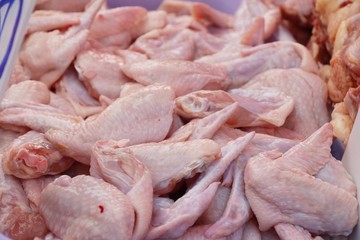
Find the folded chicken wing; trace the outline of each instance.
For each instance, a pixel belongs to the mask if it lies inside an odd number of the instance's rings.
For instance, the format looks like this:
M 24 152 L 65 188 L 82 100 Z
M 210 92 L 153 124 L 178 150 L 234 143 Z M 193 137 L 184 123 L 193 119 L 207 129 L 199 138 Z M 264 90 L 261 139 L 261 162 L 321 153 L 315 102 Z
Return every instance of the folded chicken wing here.
M 323 178 L 314 177 L 329 161 L 333 161 L 330 151 L 330 146 L 332 142 L 332 128 L 330 124 L 326 124 L 304 141 L 293 147 L 284 154 L 277 151 L 267 152 L 258 155 L 251 159 L 247 165 L 245 171 L 245 191 L 251 207 L 259 223 L 260 230 L 264 231 L 281 223 L 287 223 L 299 226 L 315 234 L 327 233 L 332 236 L 341 235 L 349 235 L 358 221 L 358 203 L 353 191 L 349 191 L 347 187 L 337 186 L 328 181 Z

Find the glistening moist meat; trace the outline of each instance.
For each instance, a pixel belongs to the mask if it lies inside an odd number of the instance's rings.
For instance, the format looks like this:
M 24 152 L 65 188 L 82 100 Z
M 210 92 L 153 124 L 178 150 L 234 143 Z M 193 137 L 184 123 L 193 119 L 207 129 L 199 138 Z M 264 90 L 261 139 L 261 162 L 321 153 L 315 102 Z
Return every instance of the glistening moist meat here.
M 329 69 L 338 69 L 337 74 L 348 74 L 352 84 L 357 81 L 356 49 L 357 16 L 345 19 L 338 27 L 346 35 L 342 38 L 336 34 L 328 42 L 331 51 L 337 52 L 328 68 L 320 68 L 312 54 L 302 43 L 308 40 L 311 26 L 309 17 L 315 9 L 315 1 L 271 0 L 244 0 L 233 15 L 221 12 L 205 3 L 165 0 L 157 10 L 151 11 L 141 6 L 128 6 L 109 9 L 103 0 L 67 1 L 43 0 L 38 3 L 29 23 L 28 30 L 12 75 L 11 83 L 0 105 L 0 232 L 13 239 L 257 239 L 273 237 L 283 239 L 305 239 L 349 236 L 358 221 L 356 185 L 341 163 L 331 155 L 330 146 L 339 129 L 329 124 L 328 95 L 334 100 L 327 86 L 336 79 Z M 358 107 L 358 89 L 351 89 L 344 99 L 341 114 L 353 121 Z M 316 5 L 319 17 L 326 6 L 317 1 Z M 323 26 L 334 17 L 320 19 Z M 342 3 L 344 9 L 356 2 Z

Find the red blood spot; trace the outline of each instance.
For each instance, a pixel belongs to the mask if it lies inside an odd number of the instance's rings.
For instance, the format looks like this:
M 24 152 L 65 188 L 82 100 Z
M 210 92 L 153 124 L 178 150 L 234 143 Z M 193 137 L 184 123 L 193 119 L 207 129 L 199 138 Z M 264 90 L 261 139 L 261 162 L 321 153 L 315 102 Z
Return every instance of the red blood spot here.
M 104 206 L 102 205 L 97 206 L 99 207 L 100 211 L 100 213 L 103 213 L 104 211 Z
M 339 5 L 339 8 L 342 8 L 352 3 L 352 0 L 347 0 L 343 2 Z

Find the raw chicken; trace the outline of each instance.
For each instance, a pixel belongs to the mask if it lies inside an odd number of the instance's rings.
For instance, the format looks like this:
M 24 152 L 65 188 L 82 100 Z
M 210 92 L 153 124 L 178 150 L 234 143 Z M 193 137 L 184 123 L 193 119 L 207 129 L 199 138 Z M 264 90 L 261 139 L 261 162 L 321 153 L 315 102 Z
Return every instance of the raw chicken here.
M 73 109 L 75 110 L 76 114 L 84 118 L 99 113 L 104 110 L 104 106 L 100 106 L 100 103 L 90 96 L 89 92 L 88 92 L 83 84 L 79 80 L 76 75 L 74 71 L 67 71 L 59 82 L 55 85 L 56 89 L 56 95 L 60 96 L 67 100 L 71 104 Z
M 80 19 L 81 13 L 66 13 L 59 11 L 42 10 L 38 10 L 33 12 L 28 23 L 27 30 L 27 34 L 31 34 L 31 33 L 43 31 L 45 32 L 54 30 L 58 29 L 67 28 L 80 23 Z
M 339 235 L 349 235 L 358 221 L 358 216 L 357 212 L 358 204 L 354 193 L 314 177 L 313 176 L 331 160 L 330 146 L 332 142 L 332 128 L 330 124 L 326 124 L 305 141 L 295 146 L 284 154 L 276 151 L 262 153 L 251 159 L 247 165 L 245 171 L 245 189 L 248 200 L 253 211 L 259 223 L 260 230 L 264 231 L 280 223 L 286 223 L 298 225 L 313 233 L 327 233 L 334 236 Z
M 148 12 L 142 7 L 119 7 L 121 8 L 108 9 L 100 12 L 97 16 L 90 30 L 91 38 L 97 40 L 95 44 L 100 44 L 100 46 L 115 50 L 119 47 L 125 49 L 131 44 L 133 40 L 150 31 L 162 28 L 166 25 L 167 21 L 166 13 L 162 11 L 154 11 Z
M 205 25 L 211 24 L 212 25 L 222 28 L 229 28 L 233 27 L 234 23 L 234 17 L 232 16 L 216 10 L 216 9 L 212 8 L 208 5 L 207 4 L 198 2 L 199 3 L 193 3 L 190 10 L 193 17 L 200 22 L 201 22 Z
M 75 71 L 69 70 L 64 75 L 61 80 L 56 85 L 56 94 L 57 94 L 65 98 L 70 98 L 77 103 L 82 105 L 89 106 L 98 106 L 99 104 L 100 103 L 90 96 L 85 87 L 79 80 Z
M 225 239 L 230 240 L 242 239 L 243 230 L 245 229 L 241 228 L 237 230 Z
M 12 176 L 6 175 L 0 167 L 0 232 L 5 234 L 9 237 L 15 239 L 32 239 L 37 236 L 41 237 L 46 234 L 47 230 L 43 217 L 39 213 L 37 209 L 32 207 L 29 202 L 19 180 Z
M 256 23 L 257 19 L 263 18 L 264 24 L 263 33 L 264 31 L 264 39 L 268 39 L 273 33 L 275 31 L 281 20 L 281 14 L 278 8 L 276 7 L 268 1 L 260 0 L 243 0 L 238 10 L 236 11 L 235 16 L 234 28 L 241 33 L 245 32 L 250 28 L 252 24 Z
M 245 166 L 250 158 L 262 152 L 276 149 L 282 152 L 286 151 L 298 143 L 298 141 L 283 139 L 261 134 L 255 134 L 255 135 L 250 144 L 245 148 L 243 152 L 228 169 L 228 174 L 224 175 L 223 185 L 232 185 L 231 191 L 225 210 L 222 215 L 206 232 L 206 236 L 211 237 L 216 237 L 227 236 L 241 227 L 251 218 L 252 214 L 249 204 L 245 195 L 244 186 L 244 178 L 243 180 Z M 245 133 L 239 130 L 223 126 L 213 137 L 215 141 L 220 142 L 228 141 L 244 135 Z M 232 178 L 229 180 L 225 178 Z
M 240 35 L 240 39 L 239 43 L 244 45 L 251 46 L 256 46 L 264 43 L 264 38 L 265 38 L 264 34 L 265 22 L 264 18 L 260 17 L 261 18 L 257 18 L 252 25 L 250 25 L 248 29 Z M 236 35 L 237 31 L 233 34 Z
M 285 152 L 297 144 L 301 142 L 297 139 L 289 139 L 278 137 L 273 136 L 259 133 L 256 133 L 252 142 L 255 148 L 261 149 L 263 151 L 267 151 L 276 149 L 277 150 L 281 152 Z M 251 156 L 251 157 L 257 155 L 255 154 Z M 248 154 L 243 154 L 245 155 L 244 158 Z M 252 151 L 253 150 L 249 151 L 252 152 Z
M 197 139 L 212 138 L 216 131 L 224 124 L 228 121 L 228 120 L 234 113 L 238 107 L 238 103 L 234 103 L 221 110 L 213 113 L 203 118 L 199 119 L 194 119 L 174 132 L 166 141 L 175 142 L 190 140 Z
M 204 234 L 208 227 L 207 225 L 198 225 L 188 229 L 185 234 L 180 237 L 176 238 L 178 240 L 209 240 L 209 238 L 205 237 L 205 235 Z M 215 239 L 210 239 L 213 240 L 225 240 L 228 238 L 217 238 Z
M 46 224 L 53 233 L 62 239 L 131 239 L 134 223 L 134 209 L 129 199 L 120 191 L 114 186 L 99 179 L 90 176 L 80 175 L 73 178 L 66 176 L 61 176 L 47 186 L 41 193 L 39 207 L 40 211 L 46 222 Z
M 15 176 L 19 178 L 26 179 L 36 178 L 47 174 L 54 175 L 62 172 L 69 168 L 72 164 L 73 160 L 69 158 L 64 158 L 60 153 L 49 141 L 45 139 L 44 134 L 33 131 L 30 131 L 14 140 L 11 145 L 9 145 L 3 153 L 2 160 L 2 166 L 3 170 L 6 174 Z
M 329 0 L 244 0 L 232 3 L 226 2 L 217 10 L 203 2 L 164 0 L 159 9 L 152 12 L 157 2 L 147 3 L 148 9 L 123 2 L 96 0 L 62 1 L 38 0 L 4 98 L 0 104 L 0 233 L 12 239 L 56 240 L 65 239 L 212 239 L 216 240 L 345 239 L 358 222 L 357 186 L 341 162 L 331 155 L 332 134 L 347 139 L 358 111 L 360 99 L 357 84 L 360 80 L 358 28 L 360 1 Z M 334 132 L 329 122 L 328 90 L 332 98 L 342 96 L 333 113 Z M 310 23 L 314 25 L 310 43 Z M 218 11 L 234 5 L 225 12 Z
M 20 63 L 24 66 L 25 71 L 29 73 L 31 79 L 39 80 L 45 83 L 49 87 L 59 79 L 74 59 L 77 53 L 79 53 L 86 43 L 89 32 L 88 29 L 91 24 L 93 19 L 100 8 L 103 2 L 102 0 L 96 0 L 90 5 L 80 18 L 80 23 L 68 29 L 65 33 L 61 33 L 58 29 L 51 32 L 36 32 L 28 36 L 23 44 L 20 54 Z
M 133 51 L 129 50 L 120 50 L 122 49 L 115 51 L 116 53 L 117 54 L 122 57 L 125 64 L 132 64 L 138 62 L 142 62 L 148 59 L 147 56 L 138 52 Z
M 141 84 L 134 82 L 130 82 L 126 83 L 121 86 L 120 97 L 124 97 L 133 93 L 144 88 L 145 86 Z
M 200 176 L 189 191 L 175 202 L 164 199 L 155 200 L 152 224 L 146 239 L 155 239 L 160 237 L 165 238 L 172 238 L 181 236 L 190 226 L 194 224 L 196 220 L 208 207 L 216 193 L 219 180 L 227 168 L 231 163 L 242 151 L 253 137 L 255 133 L 250 133 L 242 137 L 238 138 L 235 140 L 230 142 L 221 148 L 222 157 L 218 161 L 214 161 Z
M 244 174 L 243 171 L 244 167 L 244 163 L 237 159 L 236 159 L 233 167 L 235 168 L 234 173 L 231 191 L 227 202 L 224 210 L 221 215 L 209 228 L 204 235 L 210 238 L 215 238 L 224 237 L 234 232 L 241 227 L 251 218 L 252 214 L 250 207 L 245 195 L 244 188 L 243 178 Z
M 299 226 L 295 226 L 291 224 L 284 223 L 280 223 L 275 226 L 275 229 L 281 240 L 293 239 L 304 240 L 311 240 L 313 239 L 311 235 L 308 231 L 303 228 Z
M 39 207 L 41 193 L 46 186 L 55 180 L 58 176 L 44 176 L 34 179 L 30 179 L 22 180 L 22 185 L 27 197 L 31 204 L 32 204 L 37 207 Z
M 37 81 L 27 80 L 16 84 L 11 85 L 6 91 L 2 100 L 1 104 L 1 108 L 5 108 L 10 107 L 15 103 L 31 103 L 50 104 L 50 92 L 47 87 L 44 83 Z
M 79 0 L 75 1 L 71 0 L 65 0 L 61 1 L 61 3 L 57 0 L 37 0 L 36 3 L 36 9 L 48 9 L 61 11 L 70 12 L 78 11 L 82 11 L 84 10 L 86 5 L 91 1 L 89 0 Z
M 126 83 L 130 81 L 122 72 L 121 68 L 124 63 L 121 57 L 116 55 L 109 52 L 93 49 L 81 51 L 77 56 L 74 65 L 79 75 L 79 79 L 84 83 L 92 97 L 97 98 L 101 95 L 105 96 L 111 99 L 115 99 L 119 97 L 120 93 L 121 86 Z
M 3 128 L 12 129 L 19 132 L 25 132 L 30 129 L 43 133 L 51 129 L 63 129 L 61 130 L 71 129 L 79 123 L 83 122 L 82 117 L 65 114 L 62 111 L 47 105 L 37 104 L 22 104 L 20 105 L 5 109 L 0 112 L 0 124 Z
M 8 130 L 6 130 L 2 128 L 0 128 L 0 152 L 3 152 L 13 141 L 21 135 L 21 134 Z
M 156 83 L 163 84 L 172 87 L 177 97 L 195 91 L 203 89 L 218 89 L 225 88 L 227 85 L 226 69 L 224 67 L 214 64 L 192 62 L 188 61 L 172 60 L 163 61 L 159 60 L 146 60 L 146 61 L 129 64 L 125 64 L 123 68 L 124 73 L 129 77 L 144 85 L 148 85 Z
M 146 8 L 134 6 L 130 6 L 128 7 L 120 7 L 111 9 L 101 10 L 96 16 L 93 23 L 90 28 L 90 38 L 96 40 L 100 42 L 105 46 L 111 46 L 113 47 L 118 46 L 122 48 L 127 48 L 130 43 L 132 39 L 132 35 L 131 31 L 136 25 L 140 23 L 142 19 L 146 16 L 147 12 Z
M 130 48 L 131 50 L 136 51 L 142 53 L 146 55 L 151 59 L 166 60 L 193 60 L 195 52 L 195 43 L 193 35 L 197 33 L 186 28 L 182 28 L 170 25 L 168 26 L 162 29 L 156 29 L 145 34 L 138 38 Z
M 169 0 L 165 0 L 162 4 L 160 8 L 164 10 L 169 13 L 173 13 L 177 15 L 186 15 L 191 14 L 193 18 L 201 22 L 205 25 L 210 25 L 212 24 L 216 26 L 224 28 L 228 28 L 233 26 L 233 16 L 218 11 L 203 3 L 197 2 L 192 3 L 188 2 Z
M 191 60 L 199 58 L 203 56 L 213 54 L 223 48 L 225 44 L 224 40 L 210 34 L 205 30 L 197 31 L 190 25 L 185 23 L 187 19 L 182 18 L 184 22 L 176 22 L 161 29 L 157 29 L 147 33 L 138 38 L 130 48 L 131 49 L 146 54 L 151 59 L 168 60 Z
M 15 84 L 23 81 L 31 79 L 30 78 L 30 76 L 28 72 L 26 72 L 20 61 L 19 56 L 15 61 L 12 73 L 9 81 L 9 85 Z
M 67 99 L 52 92 L 50 94 L 50 101 L 49 105 L 54 108 L 58 110 L 59 110 L 65 114 L 70 115 L 76 116 L 78 115 L 76 109 L 75 111 L 75 107 L 71 104 L 71 102 L 67 100 Z
M 233 127 L 265 126 L 269 125 L 273 125 L 278 127 L 284 124 L 287 116 L 292 112 L 294 105 L 294 100 L 280 91 L 276 89 L 262 87 L 258 89 L 250 89 L 246 90 L 242 89 L 232 89 L 229 93 L 220 90 L 216 91 L 206 91 L 204 90 L 195 92 L 176 98 L 177 113 L 183 117 L 190 118 L 206 116 L 235 102 L 239 103 L 236 111 L 228 121 L 227 124 Z
M 134 39 L 139 37 L 153 30 L 160 29 L 166 26 L 168 22 L 166 13 L 164 11 L 158 10 L 156 11 L 149 11 L 147 14 L 135 28 L 131 29 L 132 31 L 132 36 Z
M 270 240 L 269 238 L 263 238 L 260 231 L 259 230 L 256 221 L 255 222 L 254 219 L 249 221 L 230 235 L 225 238 L 225 239 L 230 240 L 239 240 L 237 239 L 246 240 Z M 276 238 L 272 239 L 271 240 L 279 240 L 276 235 Z M 219 238 L 214 238 L 217 239 Z
M 242 131 L 242 130 L 230 127 L 228 125 L 224 124 L 222 126 L 218 128 L 216 132 L 213 134 L 211 138 L 215 141 L 221 146 L 223 146 L 227 144 L 228 142 L 237 138 L 243 136 L 247 134 L 247 132 Z
M 95 118 L 86 120 L 78 124 L 75 130 L 51 130 L 46 133 L 46 137 L 59 148 L 63 154 L 81 162 L 86 164 L 90 164 L 90 154 L 92 146 L 97 140 L 104 139 L 110 139 L 114 140 L 129 139 L 129 145 L 142 143 L 162 141 L 167 134 L 171 126 L 174 106 L 174 93 L 169 87 L 159 86 L 150 86 L 123 98 L 119 98 Z
M 253 219 L 248 221 L 243 227 L 242 240 L 263 240 L 260 230 L 258 229 L 257 222 Z
M 329 162 L 314 176 L 319 179 L 320 179 L 325 182 L 329 183 L 345 190 L 349 193 L 355 196 L 357 191 L 355 182 L 346 170 L 343 165 L 342 162 L 337 160 L 333 157 L 329 160 Z
M 101 149 L 98 145 L 101 144 L 103 148 L 107 148 L 112 149 L 112 155 L 118 156 L 121 162 L 123 152 L 127 152 L 127 156 L 132 156 L 141 162 L 150 170 L 152 178 L 152 184 L 154 188 L 154 193 L 158 195 L 170 192 L 175 186 L 175 184 L 184 178 L 188 178 L 193 177 L 196 173 L 204 171 L 212 161 L 216 161 L 220 154 L 220 148 L 216 143 L 208 139 L 203 139 L 199 140 L 195 140 L 175 143 L 151 143 L 136 145 L 124 148 L 121 145 L 111 141 L 106 142 L 101 141 L 93 151 L 93 156 L 97 158 L 101 158 Z M 197 149 L 197 151 L 192 151 L 192 149 Z
M 296 40 L 293 35 L 284 25 L 285 24 L 280 24 L 277 30 L 273 35 L 272 38 L 276 41 L 285 41 L 296 42 Z
M 171 143 L 147 144 L 130 146 L 130 149 L 137 158 L 143 162 L 150 170 L 153 177 L 154 193 L 158 194 L 162 193 L 166 193 L 172 190 L 177 182 L 184 178 L 192 178 L 196 173 L 204 171 L 213 161 L 217 161 L 220 155 L 220 148 L 216 143 L 208 139 L 199 139 L 197 140 L 189 140 L 185 142 Z M 197 151 L 192 151 L 192 149 L 197 149 Z
M 184 126 L 183 120 L 176 114 L 174 112 L 173 117 L 173 121 L 169 131 L 166 137 L 166 139 L 170 137 L 172 135 L 179 129 L 183 126 Z
M 205 31 L 201 31 L 197 32 L 193 32 L 193 36 L 195 40 L 195 54 L 194 59 L 198 59 L 204 56 L 210 55 L 214 54 L 222 49 L 223 49 L 226 44 L 226 40 L 225 40 L 220 37 L 215 36 Z
M 289 42 L 274 42 L 252 47 L 248 47 L 237 44 L 229 44 L 220 51 L 215 54 L 198 59 L 196 62 L 209 63 L 213 64 L 216 63 L 225 67 L 226 67 L 228 76 L 230 80 L 229 89 L 237 88 L 248 82 L 249 80 L 257 75 L 270 69 L 279 68 L 283 69 L 294 68 L 301 68 L 306 71 L 314 73 L 318 73 L 318 69 L 316 64 L 309 51 L 303 46 L 297 43 Z M 269 56 L 274 56 L 271 58 L 267 57 Z
M 115 186 L 129 198 L 135 210 L 135 225 L 132 239 L 143 239 L 149 229 L 152 214 L 153 196 L 153 191 L 151 174 L 147 167 L 133 155 L 131 151 L 125 148 L 121 149 L 122 145 L 116 142 L 106 141 L 98 141 L 93 149 L 92 153 L 90 173 L 92 176 L 100 178 Z
M 272 0 L 271 2 L 276 5 L 280 7 L 285 16 L 286 17 L 291 19 L 292 18 L 300 21 L 301 24 L 307 24 L 309 23 L 309 19 L 314 10 L 315 6 L 315 0 L 309 0 L 298 2 L 300 1 L 292 0 Z
M 259 87 L 271 87 L 276 88 L 295 100 L 295 104 L 294 111 L 290 114 L 283 126 L 301 135 L 308 136 L 314 132 L 325 123 L 329 121 L 329 116 L 326 104 L 327 98 L 327 91 L 324 82 L 317 75 L 306 72 L 300 69 L 290 69 L 286 70 L 274 69 L 275 70 L 270 70 L 258 75 L 243 87 L 246 89 L 255 89 Z
M 203 191 L 198 194 L 188 197 L 184 195 L 183 197 L 174 202 L 172 199 L 167 198 L 155 197 L 154 200 L 153 213 L 150 231 L 145 239 L 159 239 L 163 238 L 167 239 L 171 239 L 183 236 L 191 227 L 199 216 L 206 210 L 216 193 L 219 183 L 215 182 Z
M 230 194 L 230 189 L 227 187 L 219 186 L 215 196 L 214 197 L 208 208 L 197 221 L 197 224 L 211 224 L 217 221 L 222 215 L 225 209 L 227 201 L 228 201 Z M 205 237 L 205 233 L 209 227 L 208 225 L 206 229 L 203 233 Z
M 287 128 L 283 127 L 270 128 L 264 127 L 251 127 L 247 128 L 242 128 L 244 131 L 249 132 L 254 131 L 257 133 L 265 134 L 268 135 L 276 137 L 291 139 L 296 140 L 304 140 L 304 136 L 301 135 Z
M 0 105 L 2 109 L 6 109 L 10 112 L 14 113 L 14 109 L 24 108 L 24 112 L 26 112 L 30 109 L 37 111 L 41 114 L 42 112 L 55 113 L 69 113 L 71 116 L 74 113 L 72 107 L 67 102 L 62 99 L 58 99 L 56 95 L 49 90 L 43 82 L 27 80 L 13 85 L 5 92 L 4 98 Z M 22 119 L 15 119 L 18 121 L 18 125 L 26 125 L 26 123 L 21 124 Z M 27 119 L 23 121 L 33 124 L 34 121 Z M 28 117 L 32 118 L 37 118 L 34 113 L 34 115 Z

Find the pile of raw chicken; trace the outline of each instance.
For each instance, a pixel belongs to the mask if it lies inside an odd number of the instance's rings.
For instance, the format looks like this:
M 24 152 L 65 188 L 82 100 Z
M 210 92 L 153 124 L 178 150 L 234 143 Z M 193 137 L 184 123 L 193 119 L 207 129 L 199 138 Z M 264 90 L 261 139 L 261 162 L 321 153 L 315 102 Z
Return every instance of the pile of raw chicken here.
M 252 239 L 343 239 L 351 233 L 358 220 L 358 202 L 356 196 L 356 185 L 341 163 L 332 156 L 333 127 L 330 123 L 327 86 L 315 58 L 305 46 L 297 43 L 301 37 L 291 33 L 293 21 L 306 26 L 308 17 L 314 9 L 314 1 L 244 0 L 234 15 L 223 13 L 203 3 L 165 0 L 156 12 L 137 6 L 108 9 L 102 0 L 60 1 L 39 1 L 28 25 L 28 30 L 13 72 L 10 85 L 0 106 L 0 232 L 13 239 Z

